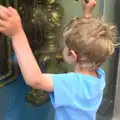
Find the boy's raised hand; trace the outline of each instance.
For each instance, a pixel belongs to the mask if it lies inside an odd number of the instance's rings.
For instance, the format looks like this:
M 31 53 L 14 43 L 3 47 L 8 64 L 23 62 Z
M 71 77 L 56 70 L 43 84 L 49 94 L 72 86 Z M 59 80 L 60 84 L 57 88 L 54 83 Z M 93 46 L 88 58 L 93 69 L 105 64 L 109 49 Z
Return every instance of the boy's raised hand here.
M 0 32 L 6 35 L 7 36 L 11 37 L 16 35 L 20 33 L 23 29 L 22 28 L 21 19 L 17 11 L 11 7 L 7 8 L 1 5 L 0 6 Z
M 89 0 L 88 4 L 87 2 L 86 4 L 85 0 L 82 0 L 83 9 L 84 13 L 84 17 L 87 18 L 93 17 L 92 16 L 92 12 L 96 5 L 96 0 Z

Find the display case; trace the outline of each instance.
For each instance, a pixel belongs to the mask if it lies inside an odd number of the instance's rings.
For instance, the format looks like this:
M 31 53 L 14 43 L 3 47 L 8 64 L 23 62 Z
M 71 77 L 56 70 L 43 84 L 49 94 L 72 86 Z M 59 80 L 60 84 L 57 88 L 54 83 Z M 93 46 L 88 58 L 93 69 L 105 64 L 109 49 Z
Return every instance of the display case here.
M 64 40 L 63 42 L 62 35 L 63 27 L 72 19 L 77 16 L 82 16 L 83 11 L 82 8 L 81 3 L 74 0 L 1 0 L 0 3 L 7 6 L 11 5 L 16 8 L 21 16 L 22 20 L 23 27 L 28 39 L 30 46 L 39 65 L 42 71 L 42 72 L 57 73 L 65 73 L 73 70 L 73 66 L 71 67 L 64 62 L 61 54 L 61 50 L 64 45 Z M 4 35 L 0 34 L 0 88 L 0 107 L 0 120 L 10 120 L 8 119 L 17 120 L 35 120 L 39 119 L 46 120 L 54 120 L 54 111 L 49 100 L 49 96 L 47 92 L 42 91 L 31 88 L 25 84 L 18 67 L 18 64 L 13 50 L 11 44 L 10 38 L 5 37 Z M 103 100 L 99 110 L 97 114 L 97 120 L 111 120 L 113 116 L 116 82 L 118 59 L 118 54 L 119 50 L 116 48 L 115 54 L 107 61 L 106 61 L 102 67 L 106 73 L 106 81 L 107 85 L 105 89 L 104 94 Z M 119 26 L 118 17 L 115 16 L 115 11 L 116 1 L 110 0 L 97 0 L 97 6 L 93 12 L 94 16 L 98 16 L 101 19 L 105 21 L 115 23 Z

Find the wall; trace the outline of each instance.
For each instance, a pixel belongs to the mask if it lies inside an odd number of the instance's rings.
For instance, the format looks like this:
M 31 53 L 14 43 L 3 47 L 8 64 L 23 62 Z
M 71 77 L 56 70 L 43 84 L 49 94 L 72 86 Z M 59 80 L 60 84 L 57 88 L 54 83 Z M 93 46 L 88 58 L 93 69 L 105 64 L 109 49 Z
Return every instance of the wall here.
M 65 17 L 64 24 L 66 24 L 73 18 L 77 16 L 82 16 L 83 11 L 82 10 L 81 2 L 75 2 L 75 0 L 58 0 L 62 5 L 64 7 L 65 13 Z M 101 2 L 100 0 L 97 0 L 97 6 L 94 11 L 94 15 L 100 15 L 100 10 L 101 10 L 100 6 Z

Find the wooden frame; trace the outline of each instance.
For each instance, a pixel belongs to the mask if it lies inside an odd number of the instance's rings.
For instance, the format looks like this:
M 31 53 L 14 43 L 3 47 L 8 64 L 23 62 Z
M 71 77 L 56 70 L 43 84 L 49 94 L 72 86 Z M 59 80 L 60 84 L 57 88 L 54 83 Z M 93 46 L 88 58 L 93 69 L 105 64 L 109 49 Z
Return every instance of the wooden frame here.
M 4 46 L 0 47 L 0 51 L 1 49 L 2 53 L 1 51 L 1 55 L 4 55 L 5 58 L 2 59 L 5 59 L 4 63 L 1 70 L 3 69 L 3 70 L 0 74 L 0 87 L 3 87 L 7 84 L 13 81 L 17 78 L 18 72 L 17 74 L 18 69 L 17 65 L 15 61 L 13 59 L 14 56 L 11 55 L 14 54 L 14 51 L 13 51 L 10 38 L 3 36 L 5 35 L 0 34 L 1 45 L 2 43 Z M 13 0 L 15 1 L 11 0 L 0 0 L 0 4 L 7 6 L 11 5 L 10 4 L 16 8 L 17 8 L 18 4 L 18 0 Z M 2 48 L 5 50 L 2 51 Z M 4 56 L 0 56 L 1 57 L 2 57 Z M 6 48 L 4 48 L 2 47 L 4 47 Z

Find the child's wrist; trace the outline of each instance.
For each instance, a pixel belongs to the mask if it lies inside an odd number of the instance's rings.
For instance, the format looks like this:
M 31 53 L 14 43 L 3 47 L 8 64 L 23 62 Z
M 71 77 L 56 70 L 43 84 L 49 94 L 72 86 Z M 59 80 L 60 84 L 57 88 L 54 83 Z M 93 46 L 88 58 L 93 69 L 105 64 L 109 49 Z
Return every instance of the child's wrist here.
M 22 29 L 19 30 L 14 34 L 10 37 L 13 39 L 24 34 L 24 30 Z

